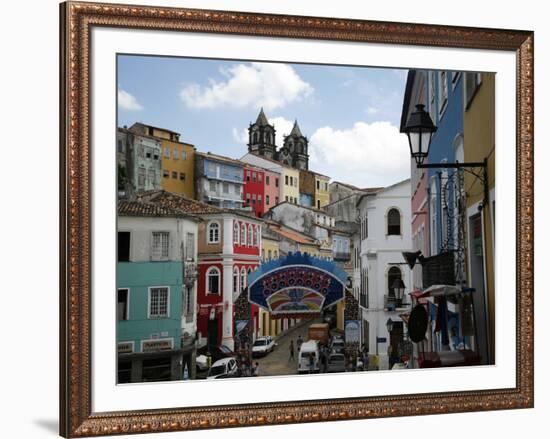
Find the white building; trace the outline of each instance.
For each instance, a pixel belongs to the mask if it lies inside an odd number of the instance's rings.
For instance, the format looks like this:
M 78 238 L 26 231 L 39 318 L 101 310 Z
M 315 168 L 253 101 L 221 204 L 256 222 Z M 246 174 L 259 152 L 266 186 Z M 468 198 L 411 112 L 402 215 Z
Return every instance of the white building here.
M 410 299 L 408 295 L 412 281 L 412 272 L 403 259 L 402 252 L 410 250 L 412 246 L 411 235 L 411 193 L 410 178 L 391 186 L 367 193 L 358 199 L 357 206 L 360 222 L 358 262 L 359 274 L 359 285 L 355 287 L 359 295 L 362 324 L 362 343 L 368 346 L 370 355 L 378 353 L 380 357 L 380 369 L 388 369 L 388 349 L 390 345 L 397 350 L 398 343 L 406 338 L 406 327 L 400 315 L 409 310 Z M 401 279 L 405 286 L 403 298 L 395 297 L 393 287 L 396 279 Z M 387 324 L 389 319 L 394 323 L 392 333 L 388 332 Z

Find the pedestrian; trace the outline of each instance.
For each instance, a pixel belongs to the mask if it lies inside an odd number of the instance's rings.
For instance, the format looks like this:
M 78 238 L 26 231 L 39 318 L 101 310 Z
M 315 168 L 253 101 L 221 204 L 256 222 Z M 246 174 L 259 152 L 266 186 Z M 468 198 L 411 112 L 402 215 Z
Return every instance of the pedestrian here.
M 260 363 L 256 362 L 253 367 L 252 370 L 252 376 L 259 376 L 260 371 L 259 368 L 259 364 Z
M 293 340 L 290 341 L 289 350 L 289 361 L 293 361 L 294 359 L 294 345 Z
M 310 373 L 314 373 L 315 363 L 315 355 L 312 351 L 309 356 L 309 371 Z
M 364 370 L 368 372 L 370 359 L 368 349 L 366 349 L 363 353 L 363 362 Z
M 299 351 L 303 342 L 301 335 L 299 335 L 297 341 L 297 348 Z

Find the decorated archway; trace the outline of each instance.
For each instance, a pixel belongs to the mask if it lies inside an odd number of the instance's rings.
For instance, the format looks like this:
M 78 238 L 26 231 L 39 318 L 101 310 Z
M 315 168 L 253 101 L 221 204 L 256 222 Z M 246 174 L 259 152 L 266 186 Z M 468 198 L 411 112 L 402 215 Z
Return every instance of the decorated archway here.
M 297 253 L 291 253 L 285 257 L 262 264 L 258 269 L 249 275 L 248 296 L 248 301 L 269 312 L 272 317 L 308 318 L 320 315 L 322 310 L 344 299 L 348 274 L 333 262 L 314 257 L 306 253 Z

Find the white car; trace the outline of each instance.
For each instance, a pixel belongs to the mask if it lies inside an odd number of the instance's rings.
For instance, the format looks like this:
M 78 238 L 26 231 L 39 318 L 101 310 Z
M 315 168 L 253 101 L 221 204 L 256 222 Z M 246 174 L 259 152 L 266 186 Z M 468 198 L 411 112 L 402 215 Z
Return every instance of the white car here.
M 206 355 L 198 355 L 196 358 L 196 365 L 197 367 L 200 371 L 204 371 L 208 370 L 208 359 Z
M 237 375 L 238 369 L 237 363 L 235 358 L 224 358 L 215 362 L 210 369 L 208 373 L 207 379 L 219 379 L 233 377 Z
M 259 337 L 254 343 L 252 349 L 252 353 L 253 357 L 264 356 L 273 351 L 276 345 L 273 339 L 269 335 L 264 337 Z

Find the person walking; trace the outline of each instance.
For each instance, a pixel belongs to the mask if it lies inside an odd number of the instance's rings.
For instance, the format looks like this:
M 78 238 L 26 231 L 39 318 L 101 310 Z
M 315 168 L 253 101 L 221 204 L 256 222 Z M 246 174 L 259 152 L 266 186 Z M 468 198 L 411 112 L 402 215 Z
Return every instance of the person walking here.
M 259 365 L 258 361 L 257 363 L 256 361 L 252 369 L 252 376 L 259 376 L 260 372 Z
M 309 356 L 309 372 L 310 374 L 314 373 L 315 363 L 315 355 L 312 351 Z
M 290 341 L 289 350 L 289 362 L 294 360 L 294 344 L 293 340 Z

